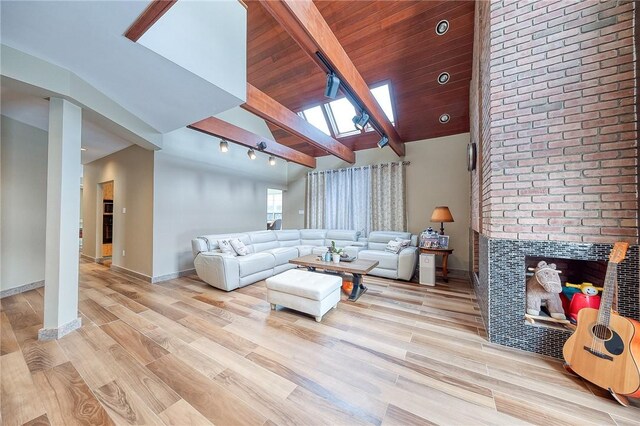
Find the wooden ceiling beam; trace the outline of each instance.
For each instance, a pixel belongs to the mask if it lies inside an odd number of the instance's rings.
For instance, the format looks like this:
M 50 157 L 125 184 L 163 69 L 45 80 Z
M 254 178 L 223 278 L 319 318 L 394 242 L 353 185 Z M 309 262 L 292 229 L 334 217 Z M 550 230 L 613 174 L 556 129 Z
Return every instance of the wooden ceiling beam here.
M 279 23 L 310 58 L 326 71 L 326 67 L 315 52 L 320 52 L 329 63 L 341 80 L 341 84 L 345 85 L 354 97 L 369 113 L 370 117 L 387 136 L 391 147 L 399 156 L 404 156 L 405 152 L 404 144 L 399 135 L 372 94 L 367 84 L 351 60 L 312 0 L 260 0 L 261 4 Z
M 355 155 L 354 151 L 327 135 L 287 108 L 247 82 L 247 98 L 246 103 L 241 105 L 242 108 L 274 124 L 288 132 L 304 140 L 314 146 L 351 164 L 355 163 Z
M 266 148 L 262 151 L 276 157 L 308 167 L 312 168 L 316 168 L 316 159 L 311 156 L 295 150 L 277 142 L 245 130 L 215 117 L 210 117 L 187 126 L 188 128 L 235 143 L 251 148 L 256 149 L 259 142 L 266 142 Z
M 127 30 L 124 35 L 133 42 L 137 42 L 142 35 L 175 4 L 177 0 L 153 0 L 131 26 Z

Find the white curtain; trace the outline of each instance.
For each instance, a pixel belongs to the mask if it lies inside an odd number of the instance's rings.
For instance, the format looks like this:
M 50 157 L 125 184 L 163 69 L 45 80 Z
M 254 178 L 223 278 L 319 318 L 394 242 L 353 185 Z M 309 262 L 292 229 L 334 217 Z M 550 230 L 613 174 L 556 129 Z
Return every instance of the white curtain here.
M 372 169 L 372 197 L 371 195 L 372 202 L 371 223 L 372 229 L 386 231 L 406 231 L 407 227 L 406 201 L 405 178 L 405 163 L 401 162 L 393 163 L 380 164 L 380 165 Z
M 404 172 L 405 162 L 368 166 L 308 173 L 307 186 L 307 202 L 306 227 L 312 228 L 347 229 L 359 230 L 366 236 L 372 230 L 389 230 L 402 231 L 406 230 L 406 222 Z

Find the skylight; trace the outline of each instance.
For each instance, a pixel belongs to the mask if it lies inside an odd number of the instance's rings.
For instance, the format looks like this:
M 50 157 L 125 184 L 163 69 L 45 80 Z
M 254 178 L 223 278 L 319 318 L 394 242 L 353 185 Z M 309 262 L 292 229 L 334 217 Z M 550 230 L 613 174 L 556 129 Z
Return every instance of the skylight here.
M 309 108 L 302 111 L 298 114 L 308 122 L 320 130 L 327 135 L 331 135 L 325 118 L 321 106 L 314 106 L 316 107 Z
M 384 85 L 371 89 L 371 92 L 385 113 L 390 122 L 393 124 L 395 123 L 394 115 L 392 106 L 391 101 L 390 93 L 388 84 L 384 84 Z
M 334 122 L 337 136 L 343 136 L 360 133 L 354 126 L 352 119 L 356 114 L 356 111 L 352 104 L 345 98 L 342 98 L 337 100 L 333 101 L 328 104 L 328 110 L 329 110 Z
M 359 113 L 349 100 L 343 97 L 322 105 L 300 111 L 298 115 L 328 135 L 335 135 L 335 137 L 343 137 L 355 135 L 360 133 L 373 131 L 372 125 L 367 124 L 364 130 L 360 130 L 356 129 L 352 120 L 356 113 Z M 395 126 L 395 119 L 390 92 L 390 85 L 387 83 L 370 89 L 372 94 L 380 106 L 391 123 Z M 324 106 L 326 113 L 326 117 L 322 110 Z

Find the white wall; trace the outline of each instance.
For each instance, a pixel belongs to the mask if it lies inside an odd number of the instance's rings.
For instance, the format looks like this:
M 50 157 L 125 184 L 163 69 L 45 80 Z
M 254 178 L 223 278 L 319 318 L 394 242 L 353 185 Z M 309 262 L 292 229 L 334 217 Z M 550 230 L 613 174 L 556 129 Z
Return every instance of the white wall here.
M 439 228 L 439 224 L 430 222 L 431 214 L 435 206 L 444 205 L 449 207 L 456 222 L 445 224 L 445 233 L 450 236 L 450 247 L 454 249 L 453 255 L 449 257 L 449 268 L 454 269 L 469 270 L 469 245 L 468 241 L 470 206 L 469 174 L 466 169 L 466 147 L 469 141 L 469 133 L 457 135 L 406 143 L 406 154 L 403 160 L 411 162 L 406 171 L 408 226 L 410 232 L 419 233 L 428 227 Z M 305 207 L 306 185 L 306 174 L 311 170 L 301 166 L 289 164 L 288 190 L 284 194 L 283 228 L 304 228 L 304 216 L 297 213 Z M 356 166 L 368 165 L 400 160 L 390 148 L 356 151 Z M 350 167 L 351 165 L 333 156 L 317 158 L 317 170 L 323 170 Z
M 1 168 L 0 190 L 2 202 L 0 214 L 0 256 L 2 263 L 0 270 L 0 291 L 44 280 L 45 256 L 46 194 L 47 174 L 47 151 L 48 147 L 47 132 L 2 116 L 1 121 Z
M 102 193 L 99 184 L 110 181 L 114 181 L 114 227 L 112 263 L 116 266 L 151 277 L 152 273 L 153 223 L 153 152 L 134 145 L 85 165 L 83 179 L 83 254 L 93 258 L 99 257 L 102 238 L 101 219 L 97 216 L 102 214 Z M 121 256 L 124 249 L 126 256 Z M 126 213 L 121 212 L 126 207 Z
M 266 229 L 266 204 L 267 188 L 285 189 L 287 184 L 287 163 L 278 159 L 276 166 L 267 165 L 267 155 L 257 153 L 257 159 L 252 161 L 247 157 L 247 148 L 234 144 L 229 144 L 230 150 L 227 154 L 219 152 L 219 139 L 185 128 L 163 135 L 163 150 L 155 152 L 154 185 L 154 230 L 153 277 L 162 277 L 193 269 L 193 258 L 191 250 L 191 239 L 199 235 L 208 234 Z M 269 138 L 273 138 L 264 121 L 239 108 L 224 112 L 217 117 Z

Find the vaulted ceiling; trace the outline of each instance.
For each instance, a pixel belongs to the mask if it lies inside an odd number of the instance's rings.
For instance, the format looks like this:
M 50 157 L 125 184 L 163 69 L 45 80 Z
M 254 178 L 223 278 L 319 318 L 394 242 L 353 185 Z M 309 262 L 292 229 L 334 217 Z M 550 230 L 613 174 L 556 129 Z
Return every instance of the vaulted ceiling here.
M 313 1 L 362 76 L 370 86 L 385 82 L 390 82 L 397 130 L 404 142 L 408 142 L 461 133 L 469 131 L 469 91 L 472 61 L 474 2 L 467 1 Z M 329 101 L 324 95 L 326 75 L 300 48 L 268 12 L 256 1 L 248 1 L 248 34 L 247 81 L 293 111 L 298 111 Z M 313 156 L 323 156 L 325 152 L 270 124 L 272 133 L 278 142 Z M 338 138 L 340 142 L 355 150 L 375 147 L 380 136 L 372 132 L 360 135 Z M 438 36 L 435 31 L 436 24 L 443 19 L 449 20 L 450 28 L 446 34 Z M 447 71 L 452 77 L 445 86 L 437 82 L 438 74 Z M 438 117 L 446 112 L 452 118 L 447 124 L 440 124 Z

